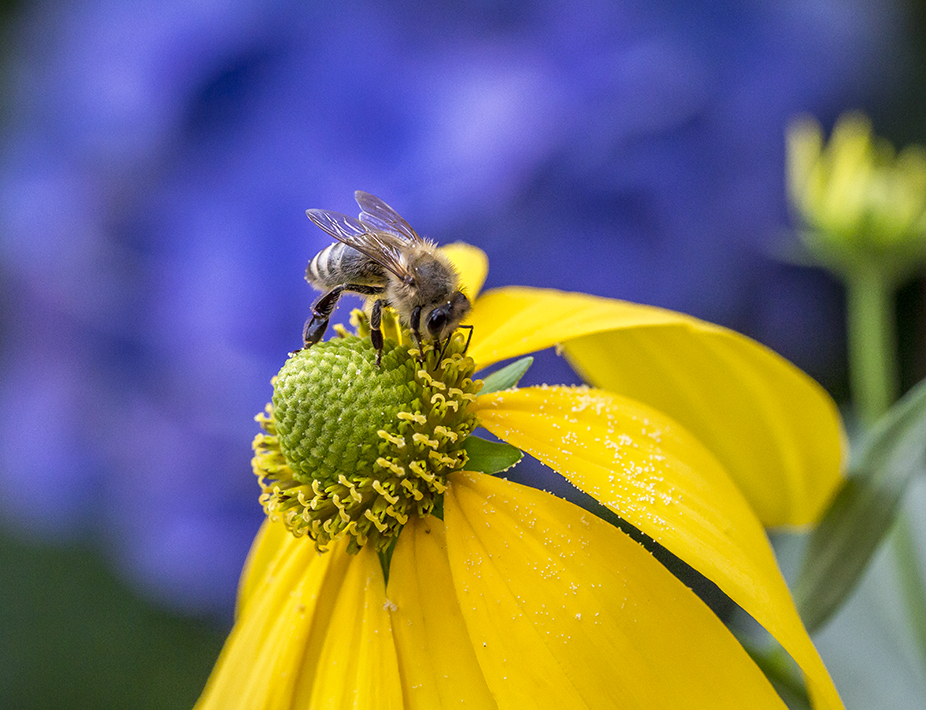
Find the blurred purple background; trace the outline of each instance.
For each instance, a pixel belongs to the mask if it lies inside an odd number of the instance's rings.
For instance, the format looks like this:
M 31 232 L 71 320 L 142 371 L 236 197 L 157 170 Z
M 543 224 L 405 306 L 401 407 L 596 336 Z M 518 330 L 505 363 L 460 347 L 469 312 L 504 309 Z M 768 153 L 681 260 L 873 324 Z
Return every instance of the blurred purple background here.
M 840 291 L 821 274 L 776 262 L 788 239 L 783 167 L 785 124 L 800 111 L 829 121 L 848 108 L 896 105 L 906 85 L 912 55 L 902 6 L 881 0 L 752 1 L 431 2 L 125 2 L 99 1 L 19 6 L 5 30 L 5 126 L 0 145 L 0 275 L 3 303 L 0 360 L 0 521 L 47 542 L 87 537 L 100 541 L 115 566 L 145 595 L 169 606 L 228 618 L 240 567 L 262 515 L 249 462 L 255 415 L 270 398 L 270 380 L 299 339 L 314 293 L 302 279 L 307 260 L 331 240 L 304 217 L 309 206 L 354 213 L 353 189 L 370 190 L 397 208 L 419 232 L 443 242 L 466 240 L 490 255 L 489 286 L 524 284 L 579 290 L 674 308 L 739 329 L 767 343 L 833 387 L 842 377 Z M 547 356 L 532 374 L 555 382 L 567 377 L 563 363 Z

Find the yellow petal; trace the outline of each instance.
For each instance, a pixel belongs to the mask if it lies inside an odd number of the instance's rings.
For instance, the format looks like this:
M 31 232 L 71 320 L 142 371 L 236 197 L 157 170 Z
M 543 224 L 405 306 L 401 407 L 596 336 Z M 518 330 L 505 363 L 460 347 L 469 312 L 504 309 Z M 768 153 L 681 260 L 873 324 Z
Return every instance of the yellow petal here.
M 487 683 L 501 708 L 583 708 L 660 709 L 785 708 L 771 686 L 729 631 L 691 591 L 665 570 L 643 547 L 615 528 L 571 504 L 543 492 L 481 474 L 454 474 L 445 501 L 445 518 L 450 565 L 463 614 Z
M 365 550 L 354 556 L 346 555 L 346 542 L 335 543 L 327 553 L 318 555 L 311 540 L 265 529 L 254 544 L 273 548 L 254 552 L 250 570 L 261 578 L 247 580 L 239 617 L 196 709 L 266 710 L 295 707 L 332 708 L 402 708 L 402 699 L 397 662 L 388 613 L 384 608 L 385 593 L 379 560 L 373 550 Z M 269 527 L 282 527 L 281 523 L 271 523 Z
M 805 525 L 818 519 L 842 478 L 844 436 L 836 406 L 819 385 L 782 358 L 758 343 L 731 331 L 675 312 L 580 294 L 525 288 L 507 288 L 487 292 L 478 302 L 470 319 L 475 328 L 469 353 L 480 366 L 561 343 L 570 362 L 589 383 L 651 405 L 680 422 L 712 450 L 736 482 L 766 526 Z
M 388 589 L 389 605 L 401 669 L 407 709 L 429 709 L 459 707 L 493 710 L 498 707 L 486 685 L 462 616 L 453 583 L 446 547 L 444 522 L 431 516 L 424 519 L 412 518 L 403 530 L 395 549 L 391 564 Z
M 477 413 L 482 426 L 509 443 L 535 456 L 716 583 L 725 593 L 774 635 L 806 673 L 813 689 L 824 701 L 819 707 L 841 708 L 839 697 L 797 613 L 760 522 L 715 457 L 681 426 L 653 409 L 617 395 L 588 388 L 549 387 L 509 390 L 477 398 Z
M 813 206 L 814 195 L 809 191 L 813 170 L 820 160 L 823 147 L 823 136 L 819 123 L 812 118 L 804 116 L 793 121 L 787 131 L 787 185 L 790 198 L 800 209 Z
M 272 524 L 269 519 L 265 518 L 252 545 L 242 571 L 238 591 L 236 610 L 236 617 L 240 617 L 244 608 L 253 596 L 255 589 L 259 588 L 268 571 L 280 555 L 286 554 L 288 547 L 285 543 L 292 535 L 284 526 Z
M 243 580 L 239 601 L 238 618 L 196 708 L 266 708 L 277 702 L 284 703 L 292 696 L 292 686 L 313 615 L 298 612 L 299 597 L 318 595 L 324 584 L 333 556 L 317 556 L 310 542 L 276 534 L 282 525 L 265 523 L 252 548 L 247 566 L 257 572 Z M 261 559 L 265 564 L 251 564 Z
M 440 247 L 442 251 L 449 257 L 460 275 L 461 279 L 462 289 L 471 301 L 475 301 L 484 283 L 488 269 L 488 260 L 486 254 L 476 247 L 461 242 L 457 242 Z

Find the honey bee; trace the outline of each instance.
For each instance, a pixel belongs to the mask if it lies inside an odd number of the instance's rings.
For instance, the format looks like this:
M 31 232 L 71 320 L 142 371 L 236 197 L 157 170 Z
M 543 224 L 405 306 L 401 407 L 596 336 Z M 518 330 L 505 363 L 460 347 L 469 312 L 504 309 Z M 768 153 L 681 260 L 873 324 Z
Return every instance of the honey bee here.
M 359 220 L 330 210 L 307 209 L 309 219 L 338 242 L 321 250 L 308 264 L 305 278 L 313 287 L 326 292 L 315 303 L 303 331 L 304 347 L 309 348 L 323 338 L 330 317 L 342 293 L 346 291 L 366 296 L 373 300 L 370 316 L 371 340 L 377 352 L 377 367 L 382 357 L 383 336 L 380 328 L 382 309 L 386 305 L 394 308 L 403 324 L 410 329 L 420 350 L 422 345 L 422 328 L 442 352 L 456 328 L 471 309 L 471 304 L 459 287 L 459 277 L 449 259 L 438 251 L 434 243 L 419 236 L 395 210 L 377 197 L 362 191 L 355 191 L 355 198 L 361 209 Z

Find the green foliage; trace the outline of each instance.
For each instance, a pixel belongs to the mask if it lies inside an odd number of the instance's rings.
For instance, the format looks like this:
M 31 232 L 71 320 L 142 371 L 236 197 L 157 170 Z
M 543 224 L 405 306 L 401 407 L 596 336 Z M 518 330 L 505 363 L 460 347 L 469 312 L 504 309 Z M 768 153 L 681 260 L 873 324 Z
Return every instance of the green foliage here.
M 21 710 L 83 710 L 91 708 L 95 710 L 188 710 L 193 706 L 219 653 L 226 631 L 196 620 L 182 618 L 151 606 L 117 580 L 98 556 L 82 546 L 59 549 L 26 544 L 0 535 L 0 567 L 3 571 L 0 586 L 0 707 Z
M 819 629 L 840 606 L 854 588 L 872 557 L 896 519 L 902 497 L 913 476 L 926 468 L 926 382 L 921 382 L 884 415 L 864 440 L 849 475 L 824 518 L 812 535 L 795 588 L 795 598 L 802 617 L 809 631 Z
M 515 387 L 533 363 L 533 357 L 528 356 L 520 359 L 498 370 L 483 378 L 484 383 L 480 393 L 481 395 L 500 391 Z
M 480 472 L 491 475 L 506 471 L 519 462 L 523 456 L 523 452 L 511 445 L 504 442 L 493 442 L 471 435 L 465 442 L 464 447 L 469 459 L 465 466 L 465 470 Z

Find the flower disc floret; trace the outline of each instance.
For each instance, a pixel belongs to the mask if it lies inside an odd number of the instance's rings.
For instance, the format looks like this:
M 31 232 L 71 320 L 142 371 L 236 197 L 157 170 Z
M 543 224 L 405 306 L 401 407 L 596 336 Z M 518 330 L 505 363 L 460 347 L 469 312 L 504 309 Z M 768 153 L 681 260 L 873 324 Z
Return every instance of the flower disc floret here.
M 468 459 L 462 444 L 478 422 L 469 409 L 482 382 L 472 380 L 474 361 L 462 354 L 464 338 L 457 334 L 442 357 L 431 345 L 424 345 L 424 353 L 387 338 L 380 367 L 376 367 L 376 353 L 368 338 L 346 335 L 292 354 L 275 379 L 272 404 L 257 418 L 266 432 L 255 437 L 253 466 L 263 489 L 261 501 L 268 515 L 281 518 L 295 535 L 308 534 L 321 549 L 340 534 L 349 534 L 351 552 L 369 543 L 379 550 L 387 548 L 411 516 L 429 514 L 446 487 L 447 474 L 462 469 Z

